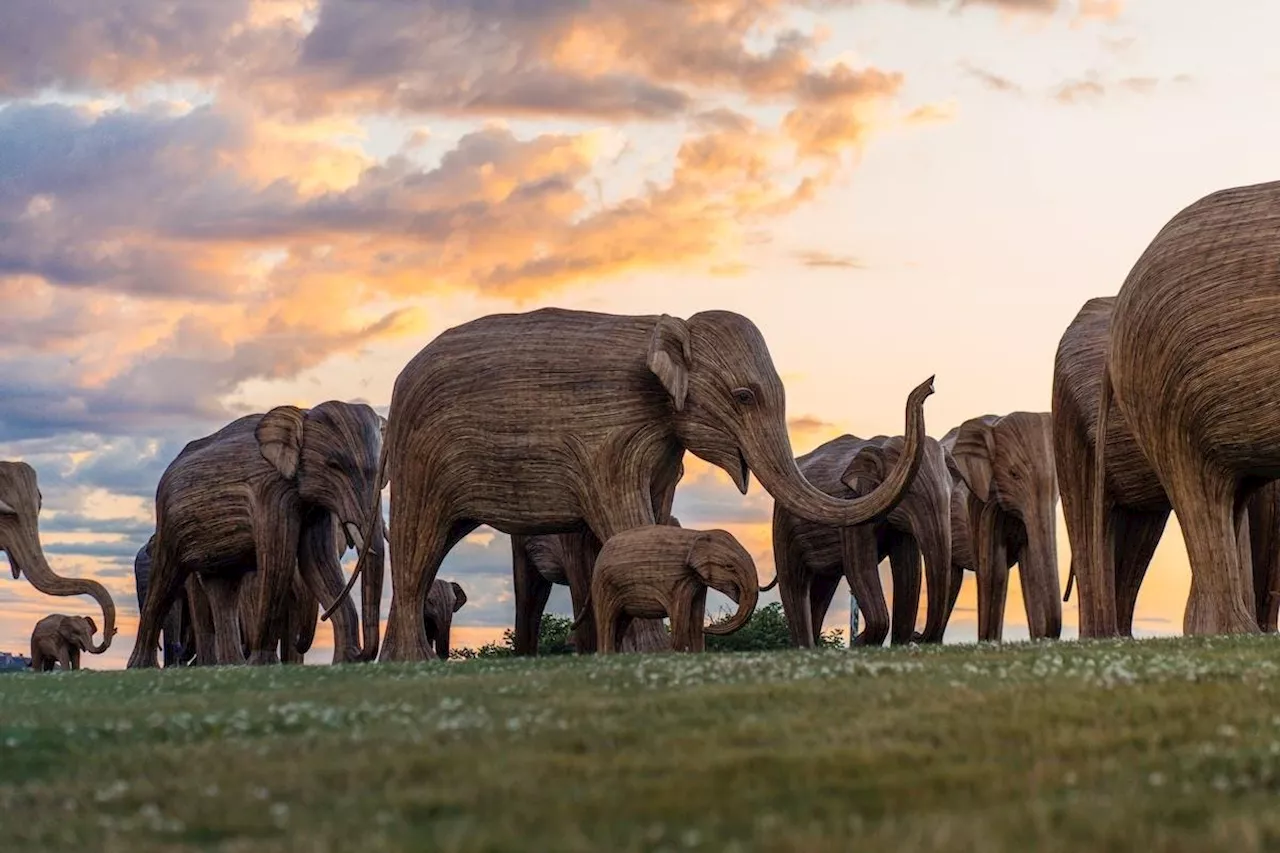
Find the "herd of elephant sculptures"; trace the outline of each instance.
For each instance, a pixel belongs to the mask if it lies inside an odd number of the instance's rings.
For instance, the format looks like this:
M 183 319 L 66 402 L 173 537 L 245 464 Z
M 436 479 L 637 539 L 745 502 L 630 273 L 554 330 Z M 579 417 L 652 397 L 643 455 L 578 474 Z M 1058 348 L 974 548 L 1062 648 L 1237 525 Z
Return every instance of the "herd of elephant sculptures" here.
M 704 630 L 735 631 L 751 615 L 760 593 L 777 585 L 795 646 L 813 646 L 840 578 L 846 578 L 867 621 L 855 644 L 941 642 L 966 569 L 977 574 L 979 640 L 1001 639 L 1009 569 L 1018 564 L 1030 637 L 1060 637 L 1064 602 L 1078 585 L 1079 634 L 1085 638 L 1131 635 L 1137 593 L 1171 510 L 1183 529 L 1192 577 L 1183 626 L 1187 634 L 1275 631 L 1279 601 L 1280 489 L 1280 187 L 1280 181 L 1215 192 L 1181 211 L 1154 237 L 1115 297 L 1090 299 L 1063 333 L 1054 364 L 1051 412 L 974 417 L 936 439 L 926 436 L 923 409 L 933 378 L 909 393 L 903 436 L 838 437 L 797 458 L 789 441 L 783 386 L 758 327 L 736 312 L 704 311 L 686 319 L 549 309 L 481 317 L 436 336 L 398 375 L 385 420 L 367 405 L 331 402 L 246 416 L 184 447 L 156 487 L 156 530 L 135 563 L 141 616 L 129 667 L 155 667 L 163 629 L 166 664 L 300 661 L 321 619 L 333 620 L 334 662 L 447 658 L 451 616 L 467 599 L 460 586 L 436 578 L 448 551 L 481 524 L 512 535 L 516 653 L 535 654 L 540 620 L 553 583 L 569 585 L 578 651 L 702 649 Z M 725 471 L 743 494 L 753 473 L 772 497 L 775 579 L 761 589 L 750 553 L 727 531 L 684 529 L 670 514 L 686 451 Z M 92 619 L 63 634 L 80 650 L 102 653 L 116 631 L 114 603 L 100 583 L 56 576 L 43 556 L 36 524 L 41 500 L 34 471 L 24 463 L 0 462 L 0 543 L 14 570 L 49 595 L 93 595 L 103 608 L 103 640 L 95 645 Z M 1061 496 L 1072 558 L 1065 600 L 1059 584 L 1055 509 Z M 722 624 L 703 626 L 707 588 L 728 594 L 738 610 Z M 380 609 L 388 544 L 392 595 L 384 637 Z M 888 610 L 877 566 L 889 558 L 894 612 Z M 340 559 L 349 547 L 360 555 L 345 585 Z M 914 631 L 923 581 L 928 595 L 924 631 Z M 380 495 L 389 483 L 393 494 L 385 530 Z M 41 661 L 71 658 L 41 641 Z M 361 612 L 348 594 L 361 579 Z M 48 617 L 43 635 L 63 630 Z

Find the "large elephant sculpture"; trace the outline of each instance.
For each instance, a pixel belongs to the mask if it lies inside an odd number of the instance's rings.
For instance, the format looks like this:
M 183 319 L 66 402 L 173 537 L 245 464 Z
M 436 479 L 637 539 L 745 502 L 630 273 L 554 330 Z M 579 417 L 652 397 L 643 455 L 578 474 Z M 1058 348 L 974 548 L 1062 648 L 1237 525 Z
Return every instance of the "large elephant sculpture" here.
M 467 603 L 467 596 L 462 586 L 458 583 L 438 578 L 433 583 L 424 606 L 424 620 L 428 638 L 436 655 L 443 660 L 448 659 L 450 650 L 452 622 L 453 616 Z
M 510 534 L 570 533 L 586 527 L 603 543 L 627 528 L 654 524 L 656 499 L 676 481 L 685 450 L 726 471 L 744 494 L 752 471 L 774 498 L 802 517 L 838 526 L 866 523 L 888 512 L 902 496 L 919 466 L 924 436 L 923 402 L 933 391 L 930 378 L 907 398 L 906 453 L 879 489 L 849 502 L 832 498 L 806 481 L 796 467 L 786 427 L 784 390 L 761 333 L 749 319 L 727 311 L 705 311 L 685 320 L 669 316 L 626 316 L 551 308 L 483 317 L 441 333 L 404 367 L 393 388 L 383 465 L 394 483 L 390 522 L 392 599 L 381 656 L 385 660 L 422 660 L 430 657 L 422 619 L 423 601 L 447 552 L 481 523 Z
M 287 594 L 284 613 L 275 618 L 266 639 L 266 646 L 263 650 L 268 656 L 275 653 L 282 664 L 302 664 L 314 641 L 319 619 L 319 602 L 302 580 L 300 574 L 296 574 Z M 252 656 L 255 651 L 248 642 L 249 627 L 261 603 L 250 592 L 258 589 L 257 585 L 242 584 L 239 602 L 241 638 L 246 659 Z M 334 664 L 359 660 L 359 646 L 340 643 L 335 643 Z
M 1069 596 L 1073 580 L 1078 587 L 1079 633 L 1082 638 L 1131 636 L 1137 596 L 1172 509 L 1169 497 L 1118 408 L 1112 407 L 1106 423 L 1105 470 L 1103 478 L 1095 484 L 1099 403 L 1116 297 L 1102 297 L 1087 301 L 1064 333 L 1055 356 L 1052 405 L 1054 449 L 1061 496 L 1072 555 L 1067 591 Z M 1280 591 L 1280 513 L 1276 512 L 1280 489 L 1272 483 L 1248 499 L 1247 537 L 1253 571 L 1255 619 L 1263 630 L 1275 632 L 1280 598 L 1270 593 Z M 1096 520 L 1104 515 L 1110 543 L 1095 561 L 1101 542 L 1095 540 Z
M 1242 532 L 1248 518 L 1248 500 L 1258 489 L 1280 476 L 1280 283 L 1280 247 L 1274 226 L 1280 214 L 1280 181 L 1216 191 L 1180 211 L 1156 235 L 1130 271 L 1115 301 L 1096 434 L 1109 436 L 1111 414 L 1119 413 L 1160 481 L 1179 520 L 1188 553 L 1192 580 L 1184 620 L 1185 634 L 1258 633 L 1252 568 Z M 1100 500 L 1095 559 L 1101 565 L 1114 532 Z M 1105 482 L 1109 448 L 1105 442 L 1096 455 L 1095 489 Z
M 605 543 L 597 560 L 592 579 L 592 594 L 597 630 L 597 651 L 606 654 L 617 652 L 629 622 L 637 618 L 653 619 L 670 618 L 673 650 L 698 653 L 705 649 L 704 634 L 726 635 L 740 629 L 752 615 L 758 600 L 758 579 L 755 563 L 747 550 L 725 530 L 689 530 L 666 525 L 648 525 L 622 531 Z M 738 604 L 736 612 L 721 624 L 705 626 L 705 599 L 709 587 L 722 592 Z
M 335 556 L 335 519 L 351 547 L 361 546 L 362 559 L 382 563 L 384 543 L 378 463 L 386 422 L 367 405 L 330 401 L 309 409 L 281 405 L 267 413 L 243 416 L 212 435 L 189 443 L 163 474 L 157 489 L 156 510 L 157 528 L 149 586 L 129 667 L 156 666 L 156 649 L 163 616 L 192 572 L 197 572 L 212 609 L 217 663 L 242 662 L 239 597 L 245 580 L 255 600 L 248 633 L 252 665 L 279 661 L 271 642 L 285 610 L 295 574 L 299 574 L 313 596 L 335 614 L 335 631 L 346 637 L 358 631 L 356 610 L 343 589 L 341 568 Z M 377 653 L 382 570 L 365 572 L 362 589 L 364 641 L 361 657 L 372 658 Z
M 952 479 L 942 447 L 935 439 L 926 438 L 920 468 L 901 501 L 886 516 L 870 524 L 842 528 L 812 522 L 794 515 L 778 502 L 773 509 L 773 542 L 776 576 L 761 592 L 778 585 L 793 644 L 811 648 L 819 642 L 823 622 L 841 577 L 848 580 L 867 625 L 854 640 L 855 645 L 880 645 L 890 633 L 890 617 L 879 575 L 879 563 L 888 556 L 893 578 L 892 643 L 941 642 L 951 602 L 951 503 Z M 905 445 L 904 437 L 877 436 L 867 440 L 846 434 L 827 442 L 795 460 L 804 478 L 833 497 L 848 499 L 877 487 L 901 460 Z M 923 554 L 927 587 L 927 614 L 924 634 L 914 633 L 921 588 L 921 558 Z
M 43 618 L 36 623 L 31 636 L 31 668 L 36 672 L 51 671 L 58 665 L 63 670 L 80 670 L 81 653 L 99 654 L 93 640 L 97 627 L 93 619 L 89 617 L 53 614 Z
M 103 613 L 102 641 L 88 650 L 99 655 L 108 649 L 117 630 L 114 602 L 103 585 L 93 580 L 63 577 L 55 573 L 49 565 L 40 541 L 38 519 L 42 504 L 36 471 L 24 462 L 0 461 L 0 550 L 6 553 L 14 579 L 19 579 L 24 574 L 36 590 L 46 595 L 57 596 L 89 595 L 96 600 Z
M 574 612 L 580 614 L 590 601 L 590 577 L 602 545 L 588 530 L 574 533 L 527 536 L 512 535 L 513 567 L 516 613 L 514 652 L 519 656 L 536 655 L 542 618 L 553 584 L 569 586 Z M 671 646 L 670 636 L 663 619 L 633 619 L 620 643 L 622 652 L 651 652 L 669 650 Z M 578 653 L 593 653 L 597 647 L 594 616 L 588 613 L 579 621 L 574 633 L 574 647 Z M 676 518 L 667 514 L 665 524 L 680 527 Z
M 1010 568 L 1018 564 L 1030 635 L 1033 639 L 1061 637 L 1062 610 L 1057 555 L 1056 516 L 1058 493 L 1050 413 L 1015 412 L 1004 416 L 988 415 L 971 419 L 947 433 L 941 441 L 953 473 L 953 570 L 950 611 L 961 586 L 964 569 L 977 573 L 979 640 L 1001 640 Z

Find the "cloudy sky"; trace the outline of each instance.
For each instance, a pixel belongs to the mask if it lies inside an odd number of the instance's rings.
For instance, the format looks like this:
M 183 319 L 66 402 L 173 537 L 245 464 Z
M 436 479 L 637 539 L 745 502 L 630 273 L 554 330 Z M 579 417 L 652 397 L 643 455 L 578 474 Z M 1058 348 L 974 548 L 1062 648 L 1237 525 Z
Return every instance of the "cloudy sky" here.
M 1275 178 L 1278 7 L 1247 0 L 1115 0 L 140 0 L 6 0 L 0 19 L 0 454 L 35 465 L 45 497 L 41 533 L 56 570 L 105 582 L 122 612 L 120 636 L 96 666 L 122 666 L 137 624 L 131 558 L 150 533 L 156 479 L 183 444 L 246 412 L 339 399 L 368 401 L 384 412 L 396 374 L 439 331 L 483 314 L 552 305 L 627 313 L 739 310 L 761 326 L 785 384 L 797 453 L 839 434 L 900 433 L 904 396 L 918 381 L 938 374 L 926 419 L 935 437 L 974 414 L 1048 410 L 1053 353 L 1062 330 L 1086 298 L 1114 293 L 1147 242 L 1174 212 L 1213 189 Z M 509 543 L 483 528 L 451 554 L 442 572 L 471 590 L 457 626 L 463 644 L 496 638 L 512 620 Z M 725 527 L 741 537 L 771 578 L 767 494 L 740 496 L 723 473 L 691 459 L 675 507 L 685 526 Z M 1188 580 L 1181 541 L 1172 523 L 1139 601 L 1139 631 L 1179 631 Z M 26 649 L 32 623 L 49 612 L 96 612 L 90 599 L 47 599 L 13 579 L 0 580 L 0 649 Z M 948 639 L 974 638 L 973 579 L 968 579 Z M 1015 573 L 1005 636 L 1026 636 Z M 847 599 L 839 596 L 827 626 L 847 623 Z M 557 591 L 551 609 L 567 613 L 567 594 Z

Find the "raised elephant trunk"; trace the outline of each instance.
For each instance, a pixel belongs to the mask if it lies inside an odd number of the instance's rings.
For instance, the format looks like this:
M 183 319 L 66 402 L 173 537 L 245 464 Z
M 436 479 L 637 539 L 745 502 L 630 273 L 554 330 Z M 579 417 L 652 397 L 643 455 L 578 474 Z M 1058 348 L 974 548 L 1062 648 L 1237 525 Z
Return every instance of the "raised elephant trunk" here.
M 103 639 L 101 643 L 85 649 L 94 654 L 101 654 L 109 648 L 116 629 L 115 623 L 116 615 L 114 602 L 104 586 L 93 580 L 65 578 L 54 573 L 37 542 L 34 548 L 25 543 L 17 547 L 12 547 L 8 551 L 15 574 L 25 573 L 28 580 L 36 590 L 46 595 L 59 596 L 90 595 L 97 601 L 103 613 Z
M 731 618 L 722 623 L 706 626 L 703 633 L 720 636 L 733 633 L 742 628 L 752 615 L 757 605 L 759 592 L 755 578 L 748 578 L 738 585 L 736 597 L 738 608 Z M 727 590 L 720 591 L 728 593 Z
M 774 499 L 793 514 L 811 522 L 837 527 L 855 526 L 872 521 L 886 514 L 901 501 L 920 467 L 926 437 L 923 410 L 924 400 L 933 393 L 933 376 L 910 392 L 907 402 L 903 451 L 896 465 L 870 494 L 847 501 L 831 497 L 811 484 L 799 470 L 785 429 L 745 439 L 743 451 L 746 463 Z

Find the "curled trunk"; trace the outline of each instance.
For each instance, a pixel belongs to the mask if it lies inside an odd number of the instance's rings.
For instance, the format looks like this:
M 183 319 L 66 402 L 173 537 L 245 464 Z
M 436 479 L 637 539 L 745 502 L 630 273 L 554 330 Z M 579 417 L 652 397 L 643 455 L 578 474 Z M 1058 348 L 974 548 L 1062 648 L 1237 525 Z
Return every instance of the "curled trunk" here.
M 750 618 L 756 607 L 758 600 L 758 582 L 753 578 L 739 585 L 737 597 L 738 608 L 731 618 L 722 623 L 704 627 L 704 633 L 715 635 L 724 635 L 734 633 L 743 627 Z
M 903 451 L 896 465 L 870 494 L 847 501 L 832 497 L 811 484 L 797 467 L 790 443 L 784 428 L 773 434 L 750 438 L 744 449 L 747 464 L 776 502 L 792 513 L 808 521 L 835 527 L 850 527 L 870 522 L 886 514 L 901 501 L 920 467 L 926 437 L 923 410 L 924 400 L 933 393 L 933 376 L 911 392 L 907 401 Z
M 101 654 L 109 648 L 116 629 L 115 605 L 107 590 L 98 582 L 85 579 L 65 578 L 54 573 L 38 545 L 33 549 L 25 548 L 17 549 L 17 555 L 10 550 L 10 558 L 15 570 L 25 574 L 30 583 L 41 593 L 53 596 L 89 595 L 97 601 L 103 613 L 103 638 L 100 644 L 90 646 L 85 649 L 94 654 Z

